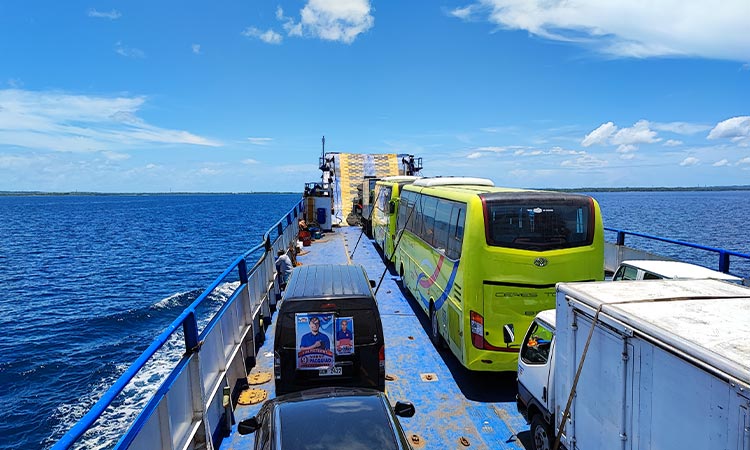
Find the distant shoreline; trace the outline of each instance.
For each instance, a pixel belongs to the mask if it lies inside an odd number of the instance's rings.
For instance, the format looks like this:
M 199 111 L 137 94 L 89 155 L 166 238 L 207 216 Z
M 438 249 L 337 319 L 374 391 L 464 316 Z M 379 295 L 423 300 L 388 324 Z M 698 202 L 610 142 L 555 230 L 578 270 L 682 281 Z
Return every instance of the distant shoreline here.
M 213 195 L 255 195 L 266 194 L 303 194 L 300 192 L 283 191 L 251 192 L 175 192 L 129 193 L 125 192 L 119 193 L 91 192 L 54 192 L 32 191 L 0 191 L 0 196 L 159 196 L 204 195 L 208 196 Z M 675 191 L 743 191 L 750 190 L 750 185 L 743 185 L 739 186 L 716 186 L 694 187 L 610 187 L 552 188 L 540 188 L 546 190 L 565 192 L 652 192 Z

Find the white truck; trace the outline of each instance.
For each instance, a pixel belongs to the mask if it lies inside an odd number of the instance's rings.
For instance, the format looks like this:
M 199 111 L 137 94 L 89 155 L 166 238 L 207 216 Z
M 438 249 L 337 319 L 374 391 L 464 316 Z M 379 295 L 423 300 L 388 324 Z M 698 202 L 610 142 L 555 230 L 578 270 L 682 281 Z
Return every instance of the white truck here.
M 557 286 L 556 309 L 540 312 L 530 326 L 519 354 L 518 377 L 518 406 L 531 425 L 532 449 L 554 449 L 559 430 L 560 448 L 587 450 L 618 450 L 657 449 L 661 450 L 712 449 L 750 450 L 750 288 L 717 280 L 655 280 L 648 282 L 641 281 L 561 283 Z

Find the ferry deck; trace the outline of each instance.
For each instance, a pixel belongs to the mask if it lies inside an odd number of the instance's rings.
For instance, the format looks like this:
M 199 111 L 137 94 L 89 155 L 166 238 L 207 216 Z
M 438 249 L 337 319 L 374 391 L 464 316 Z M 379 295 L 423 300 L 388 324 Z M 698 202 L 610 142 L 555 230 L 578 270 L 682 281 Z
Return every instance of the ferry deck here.
M 397 401 L 410 401 L 415 405 L 416 413 L 412 418 L 398 418 L 407 438 L 414 449 L 463 449 L 467 448 L 518 449 L 531 448 L 528 426 L 516 409 L 515 397 L 516 389 L 515 373 L 501 373 L 471 372 L 462 367 L 449 350 L 437 350 L 427 335 L 427 317 L 401 287 L 398 276 L 391 270 L 386 271 L 380 253 L 359 227 L 342 227 L 325 234 L 322 239 L 312 241 L 312 245 L 304 247 L 296 259 L 303 264 L 361 264 L 376 283 L 384 276 L 376 296 L 384 328 L 386 365 L 386 393 L 392 405 Z M 261 407 L 261 402 L 253 405 L 238 405 L 234 412 L 235 423 L 231 435 L 222 441 L 221 450 L 236 450 L 252 448 L 254 435 L 240 435 L 236 431 L 236 423 L 255 415 Z M 266 338 L 258 352 L 255 366 L 249 376 L 273 374 L 273 346 L 275 319 L 265 332 Z M 274 397 L 274 383 L 272 375 L 269 381 L 250 388 L 266 390 L 270 399 Z

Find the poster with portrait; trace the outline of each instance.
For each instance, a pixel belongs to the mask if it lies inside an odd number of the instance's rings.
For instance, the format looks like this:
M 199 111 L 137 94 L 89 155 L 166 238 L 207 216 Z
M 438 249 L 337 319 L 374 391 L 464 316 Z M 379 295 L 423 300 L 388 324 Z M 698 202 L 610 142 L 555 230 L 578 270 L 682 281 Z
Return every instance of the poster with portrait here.
M 332 344 L 333 340 L 334 317 L 333 313 L 295 313 L 296 327 L 296 342 L 297 362 L 296 367 L 300 370 L 315 370 L 328 368 L 334 366 L 335 361 Z
M 354 353 L 354 322 L 352 317 L 341 317 L 336 318 L 335 329 L 335 353 L 338 355 L 350 355 Z

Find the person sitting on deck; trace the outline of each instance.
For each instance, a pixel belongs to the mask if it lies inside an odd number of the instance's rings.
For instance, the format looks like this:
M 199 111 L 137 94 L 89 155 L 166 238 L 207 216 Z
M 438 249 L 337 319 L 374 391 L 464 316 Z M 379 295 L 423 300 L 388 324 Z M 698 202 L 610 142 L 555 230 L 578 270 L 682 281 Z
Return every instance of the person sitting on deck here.
M 280 277 L 280 286 L 282 290 L 285 288 L 294 266 L 291 260 L 284 250 L 279 250 L 277 254 L 278 256 L 275 262 L 276 268 L 278 273 Z

